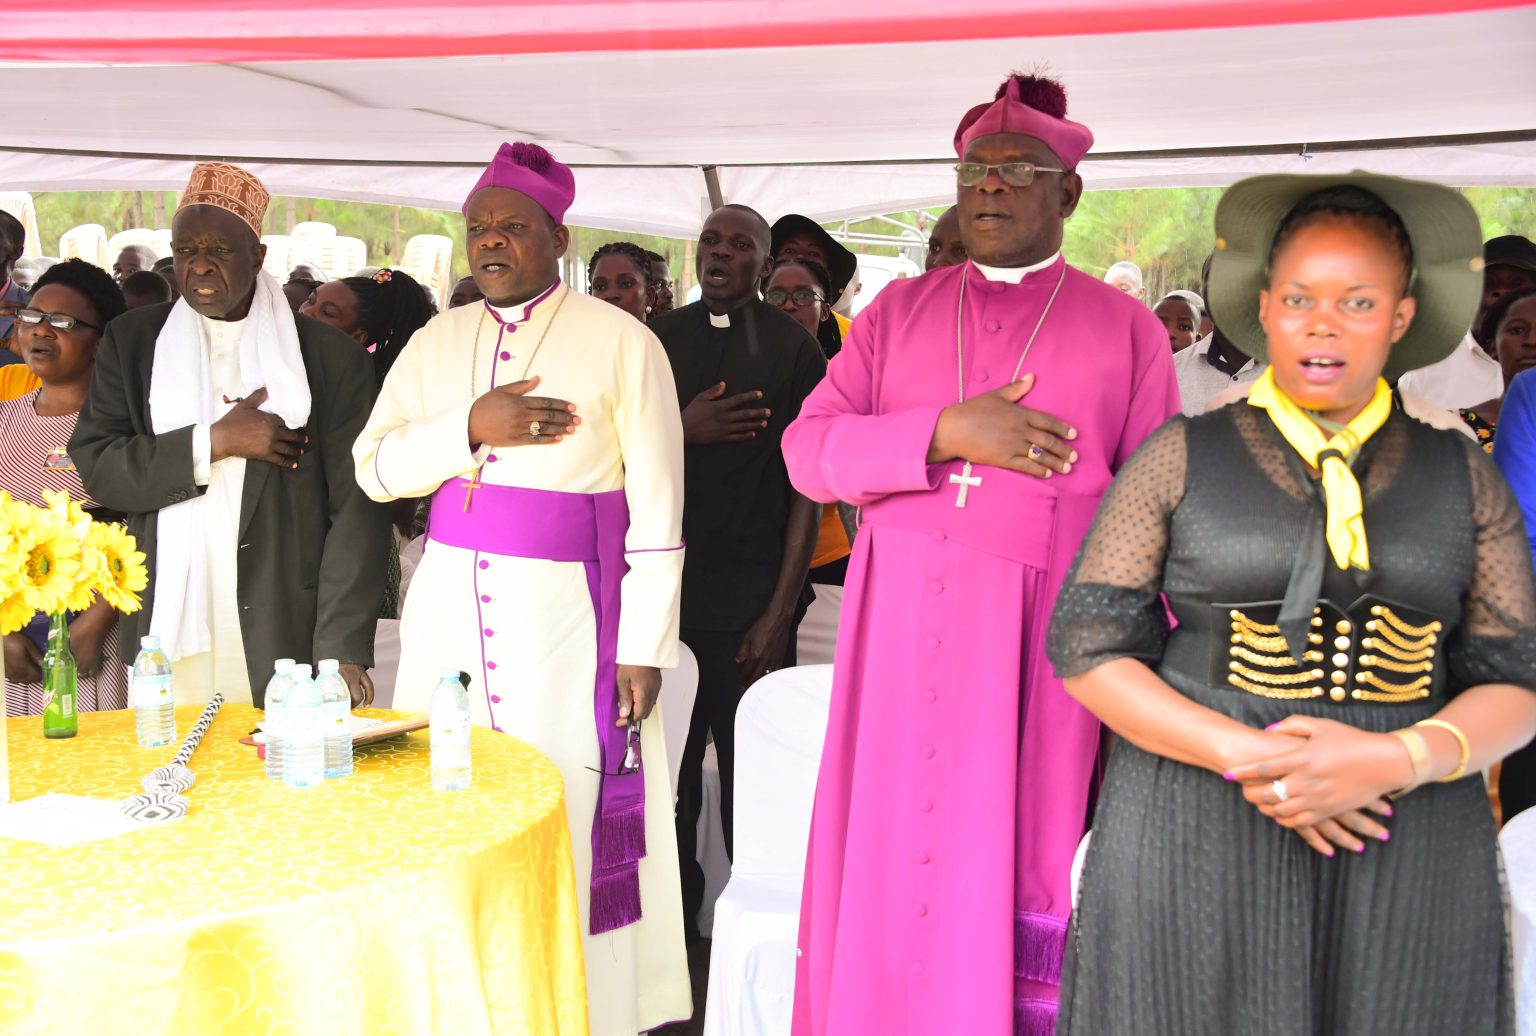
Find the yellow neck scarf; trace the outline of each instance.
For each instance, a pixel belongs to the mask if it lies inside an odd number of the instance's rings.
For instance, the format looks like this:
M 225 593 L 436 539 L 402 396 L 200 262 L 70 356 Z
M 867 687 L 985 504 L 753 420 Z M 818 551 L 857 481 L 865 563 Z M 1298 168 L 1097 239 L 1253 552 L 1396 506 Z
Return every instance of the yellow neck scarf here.
M 1248 396 L 1249 404 L 1264 409 L 1286 440 L 1306 462 L 1321 472 L 1326 509 L 1325 537 L 1338 568 L 1370 569 L 1360 487 L 1349 464 L 1361 446 L 1384 425 L 1392 409 L 1392 394 L 1386 382 L 1379 378 L 1372 399 L 1356 417 L 1329 438 L 1312 418 L 1276 386 L 1271 367 L 1266 369 Z

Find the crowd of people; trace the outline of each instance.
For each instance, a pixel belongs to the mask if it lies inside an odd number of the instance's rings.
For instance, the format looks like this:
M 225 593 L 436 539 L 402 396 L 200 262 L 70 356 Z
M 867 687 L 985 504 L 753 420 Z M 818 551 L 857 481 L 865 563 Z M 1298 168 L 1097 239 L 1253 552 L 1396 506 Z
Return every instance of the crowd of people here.
M 541 748 L 562 770 L 583 925 L 592 1032 L 632 1036 L 691 1016 L 687 950 L 704 894 L 695 843 L 706 743 L 718 753 L 723 830 L 730 849 L 736 706 L 754 681 L 797 662 L 797 627 L 816 599 L 841 609 L 831 710 L 806 859 L 794 1006 L 795 1034 L 1512 1034 L 1513 1010 L 1493 814 L 1482 774 L 1504 760 L 1497 797 L 1506 818 L 1535 803 L 1536 589 L 1536 374 L 1536 246 L 1521 236 L 1482 241 L 1476 213 L 1453 189 L 1369 174 L 1254 177 L 1222 196 L 1200 285 L 1149 302 L 1134 263 L 1085 275 L 1060 252 L 1093 139 L 1054 80 L 1017 74 L 962 117 L 955 133 L 957 203 L 933 224 L 925 273 L 889 284 L 852 323 L 833 309 L 857 274 L 857 257 L 813 220 L 726 203 L 707 215 L 696 243 L 699 301 L 677 306 L 665 258 L 623 241 L 590 256 L 587 295 L 560 281 L 575 176 L 542 146 L 503 144 L 464 201 L 468 269 L 442 313 L 411 276 L 387 267 L 336 280 L 301 266 L 282 284 L 263 270 L 266 188 L 244 168 L 199 163 L 174 214 L 170 259 L 125 248 L 110 272 L 70 259 L 27 281 L 20 224 L 0 213 L 0 489 L 30 502 L 57 488 L 133 531 L 151 569 L 142 611 L 125 617 L 102 603 L 69 618 L 84 708 L 123 708 L 126 659 L 142 634 L 157 634 L 174 663 L 176 701 L 247 700 L 259 707 L 276 658 L 338 659 L 356 704 L 370 703 L 377 621 L 401 620 L 394 707 L 421 711 L 445 667 L 468 678 L 474 721 Z M 41 626 L 5 638 L 8 713 L 40 712 Z M 661 674 L 684 643 L 699 663 L 692 715 L 667 714 Z M 661 722 L 688 726 L 674 808 Z M 1069 890 L 1074 855 L 1091 827 L 1079 900 Z

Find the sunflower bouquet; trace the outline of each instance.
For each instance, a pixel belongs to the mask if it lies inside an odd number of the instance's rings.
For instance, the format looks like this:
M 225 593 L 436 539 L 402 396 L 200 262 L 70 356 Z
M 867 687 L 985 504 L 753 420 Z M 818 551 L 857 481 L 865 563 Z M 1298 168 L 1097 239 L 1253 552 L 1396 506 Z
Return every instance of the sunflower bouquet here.
M 50 615 L 49 655 L 44 658 L 44 684 L 50 700 L 45 715 L 45 732 L 50 736 L 71 736 L 75 727 L 73 659 L 67 648 L 67 615 L 90 608 L 98 595 L 119 612 L 132 613 L 140 608 L 139 594 L 149 583 L 144 554 L 137 550 L 134 538 L 118 525 L 95 521 L 65 493 L 43 490 L 47 506 L 41 507 L 15 500 L 0 490 L 0 637 L 24 629 L 38 612 Z M 68 673 L 50 673 L 49 658 L 58 653 L 67 663 Z

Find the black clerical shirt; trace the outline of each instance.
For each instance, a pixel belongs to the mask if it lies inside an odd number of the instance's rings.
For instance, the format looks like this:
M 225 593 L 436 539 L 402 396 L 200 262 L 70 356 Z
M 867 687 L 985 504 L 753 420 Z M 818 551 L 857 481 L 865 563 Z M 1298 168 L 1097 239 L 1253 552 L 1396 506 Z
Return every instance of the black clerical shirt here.
M 746 442 L 685 446 L 685 505 L 682 529 L 686 546 L 681 619 L 683 627 L 724 632 L 746 630 L 767 609 L 778 577 L 792 493 L 781 448 L 782 435 L 826 370 L 826 362 L 816 338 L 782 310 L 755 299 L 727 316 L 714 317 L 701 301 L 653 319 L 650 326 L 664 346 L 672 366 L 680 404 L 685 408 L 697 395 L 723 380 L 727 396 L 758 389 L 764 398 L 751 406 L 771 409 L 768 427 Z

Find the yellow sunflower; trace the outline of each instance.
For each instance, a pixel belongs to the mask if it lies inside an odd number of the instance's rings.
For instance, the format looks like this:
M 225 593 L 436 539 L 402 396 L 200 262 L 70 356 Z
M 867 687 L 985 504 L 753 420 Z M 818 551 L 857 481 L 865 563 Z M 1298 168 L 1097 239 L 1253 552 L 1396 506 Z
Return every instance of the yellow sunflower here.
M 0 491 L 0 637 L 18 631 L 30 621 L 33 611 L 25 596 L 25 586 L 22 573 L 25 557 L 29 550 L 29 539 L 16 531 L 13 516 L 14 509 L 21 506 L 12 500 L 7 493 Z
M 121 525 L 97 522 L 92 524 L 87 544 L 87 551 L 95 553 L 99 559 L 97 583 L 93 586 L 119 613 L 130 614 L 141 609 L 140 592 L 146 588 L 148 583 L 145 553 L 137 551 L 135 538 Z
M 63 607 L 72 612 L 81 612 L 93 605 L 97 593 L 104 584 L 116 579 L 104 570 L 109 561 L 92 535 L 97 525 L 79 504 L 64 492 L 44 489 L 42 493 L 49 513 L 62 524 L 68 536 L 80 542 L 82 547 L 78 557 L 80 564 L 74 573 L 73 587 L 64 599 Z
M 82 543 L 67 517 L 51 509 L 12 505 L 11 511 L 12 533 L 24 538 L 20 579 L 23 598 L 33 610 L 54 613 L 64 608 L 76 593 L 77 576 L 81 568 Z

